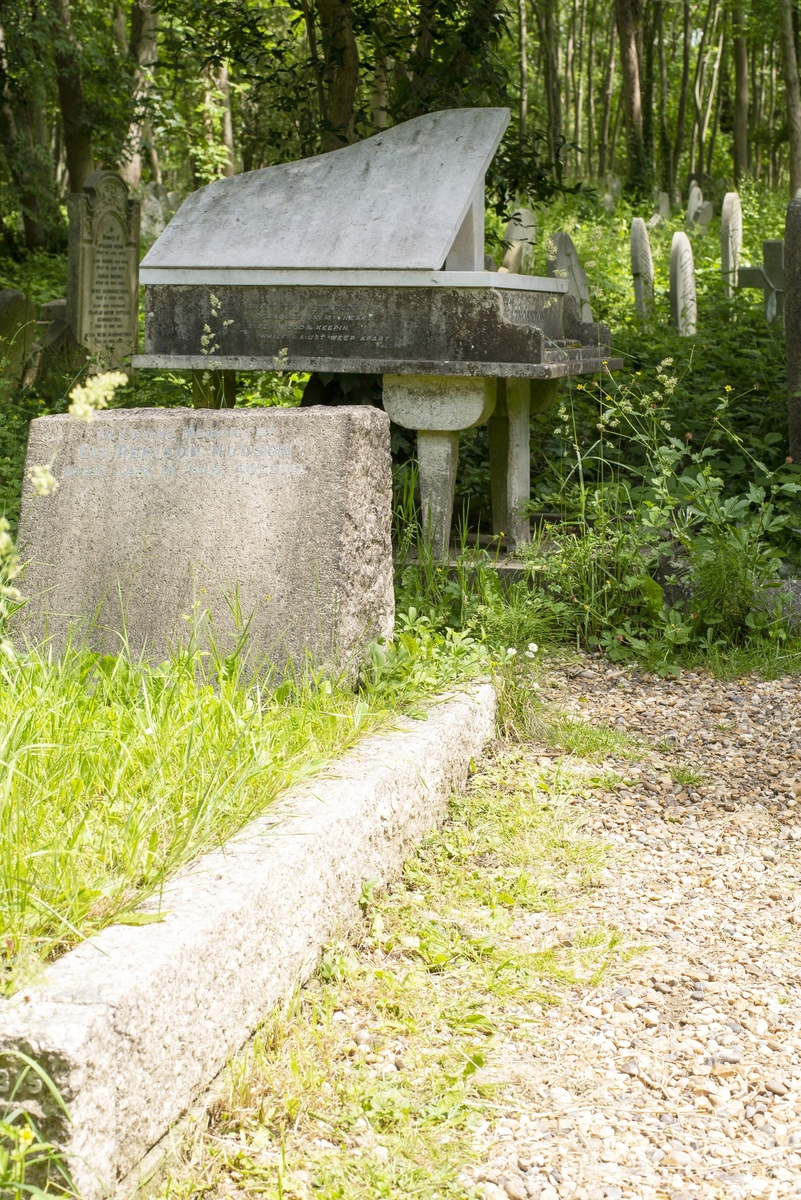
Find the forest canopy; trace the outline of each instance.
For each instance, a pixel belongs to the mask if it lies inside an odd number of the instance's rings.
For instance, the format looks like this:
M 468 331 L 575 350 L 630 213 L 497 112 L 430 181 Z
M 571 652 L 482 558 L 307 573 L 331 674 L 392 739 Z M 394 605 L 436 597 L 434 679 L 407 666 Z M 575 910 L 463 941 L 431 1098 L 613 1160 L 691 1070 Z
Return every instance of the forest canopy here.
M 217 177 L 335 149 L 426 111 L 457 106 L 509 105 L 514 116 L 491 181 L 498 209 L 519 194 L 541 199 L 571 187 L 614 187 L 618 178 L 633 197 L 685 191 L 690 179 L 740 181 L 747 176 L 771 188 L 801 188 L 801 106 L 798 76 L 798 18 L 792 0 L 673 0 L 421 0 L 411 4 L 374 0 L 215 0 L 136 0 L 128 7 L 105 0 L 1 0 L 0 13 L 0 229 L 6 253 L 62 248 L 66 237 L 64 202 L 96 167 L 119 168 L 136 193 L 149 183 L 182 196 Z

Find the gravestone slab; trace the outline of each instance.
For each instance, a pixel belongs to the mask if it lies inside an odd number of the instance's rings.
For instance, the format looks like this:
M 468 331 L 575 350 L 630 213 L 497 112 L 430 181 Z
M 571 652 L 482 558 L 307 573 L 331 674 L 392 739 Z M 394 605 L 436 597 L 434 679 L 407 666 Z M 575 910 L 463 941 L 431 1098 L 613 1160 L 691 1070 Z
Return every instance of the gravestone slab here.
M 567 279 L 568 292 L 577 302 L 580 320 L 585 323 L 593 322 L 588 283 L 575 246 L 568 233 L 560 232 L 550 237 L 547 249 L 547 272 L 550 277 Z
M 796 197 L 788 203 L 786 217 L 784 257 L 784 279 L 785 289 L 784 302 L 788 403 L 789 453 L 796 463 L 801 462 L 801 198 Z
M 102 412 L 86 423 L 65 415 L 38 418 L 31 425 L 26 466 L 50 462 L 60 487 L 46 496 L 35 494 L 25 476 L 19 539 L 27 565 L 23 586 L 29 601 L 20 618 L 21 630 L 34 642 L 49 634 L 57 651 L 64 646 L 71 622 L 82 621 L 87 644 L 109 654 L 119 651 L 123 616 L 131 653 L 162 661 L 172 644 L 185 643 L 191 628 L 185 616 L 209 610 L 219 640 L 227 650 L 238 632 L 228 606 L 236 594 L 255 659 L 303 666 L 308 651 L 316 662 L 347 663 L 365 641 L 392 632 L 394 611 L 391 544 L 391 473 L 388 415 L 368 405 L 334 408 L 235 410 L 137 409 Z
M 536 218 L 530 210 L 522 208 L 516 210 L 507 224 L 503 239 L 509 244 L 501 264 L 509 271 L 526 272 L 530 266 L 533 258 L 536 236 Z
M 671 213 L 671 203 L 669 193 L 663 191 L 659 191 L 656 198 L 657 202 L 657 212 L 659 216 L 666 220 L 670 219 Z
M 641 315 L 646 315 L 653 296 L 654 277 L 653 262 L 647 226 L 643 218 L 634 218 L 631 225 L 630 242 L 631 266 L 633 278 L 636 311 Z
M 696 333 L 697 311 L 695 274 L 692 246 L 685 232 L 676 232 L 673 236 L 670 261 L 670 302 L 671 322 L 682 336 L 692 336 Z
M 703 194 L 702 190 L 694 179 L 690 186 L 686 216 L 687 224 L 691 225 L 697 223 L 704 203 Z
M 20 386 L 25 370 L 25 364 L 38 331 L 36 324 L 36 310 L 30 299 L 16 289 L 2 289 L 0 295 L 0 378 L 7 381 L 5 386 L 14 389 Z
M 735 192 L 727 192 L 723 200 L 721 220 L 721 270 L 723 277 L 725 295 L 731 297 L 737 284 L 737 276 L 743 240 L 743 229 L 742 210 L 739 195 Z
M 127 185 L 115 172 L 98 170 L 88 177 L 82 193 L 69 196 L 69 256 L 67 302 L 67 319 L 76 342 L 86 348 L 97 367 L 103 369 L 125 367 L 136 348 L 138 329 L 138 275 L 140 211 L 138 202 L 129 199 Z

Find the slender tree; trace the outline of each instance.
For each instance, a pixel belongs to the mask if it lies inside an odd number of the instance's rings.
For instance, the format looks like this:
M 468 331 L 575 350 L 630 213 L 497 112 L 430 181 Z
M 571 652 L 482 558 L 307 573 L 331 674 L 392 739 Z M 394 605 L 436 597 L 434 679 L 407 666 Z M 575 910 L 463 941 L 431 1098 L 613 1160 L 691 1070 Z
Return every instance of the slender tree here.
M 791 196 L 795 197 L 801 187 L 801 93 L 799 87 L 798 61 L 794 28 L 792 0 L 779 0 L 780 30 L 789 148 L 789 175 Z

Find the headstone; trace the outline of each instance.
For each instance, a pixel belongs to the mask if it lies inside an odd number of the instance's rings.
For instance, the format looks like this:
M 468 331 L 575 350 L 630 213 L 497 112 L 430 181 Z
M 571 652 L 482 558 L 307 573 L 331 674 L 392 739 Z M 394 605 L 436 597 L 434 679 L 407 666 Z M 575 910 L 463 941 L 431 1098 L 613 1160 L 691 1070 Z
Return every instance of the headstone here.
M 670 300 L 671 322 L 678 331 L 681 336 L 693 336 L 696 332 L 697 313 L 694 263 L 692 247 L 685 232 L 676 232 L 673 236 L 670 261 Z
M 514 212 L 506 227 L 504 239 L 508 246 L 501 265 L 510 273 L 527 272 L 533 257 L 536 238 L 536 218 L 530 210 L 521 208 Z
M 650 242 L 645 221 L 641 218 L 634 218 L 631 225 L 630 242 L 631 266 L 633 278 L 636 311 L 641 315 L 646 315 L 653 296 L 654 274 Z
M 669 193 L 660 190 L 657 195 L 657 213 L 664 219 L 669 219 L 671 215 L 671 205 Z
M 686 217 L 687 224 L 691 225 L 696 223 L 701 208 L 703 204 L 703 194 L 701 189 L 695 180 L 692 180 L 690 185 Z
M 499 268 L 493 256 L 489 254 L 485 254 L 484 259 L 484 270 L 490 272 L 497 272 Z
M 76 342 L 85 347 L 97 368 L 124 367 L 136 348 L 138 330 L 138 281 L 140 214 L 138 202 L 129 199 L 127 185 L 115 172 L 97 171 L 88 177 L 82 193 L 69 196 L 69 215 L 70 219 L 67 318 Z
M 769 324 L 784 318 L 784 241 L 771 239 L 763 241 L 763 264 L 753 267 L 739 267 L 737 274 L 737 287 L 759 289 L 763 291 L 765 319 Z
M 0 293 L 0 378 L 6 381 L 6 386 L 15 389 L 22 383 L 26 362 L 37 333 L 36 318 L 36 310 L 30 299 L 21 292 L 14 289 L 2 289 Z
M 98 413 L 89 422 L 62 415 L 39 418 L 31 423 L 26 466 L 51 462 L 60 486 L 46 496 L 36 495 L 26 477 L 18 542 L 28 563 L 23 581 L 28 603 L 20 618 L 26 636 L 36 642 L 48 632 L 56 649 L 65 646 L 71 621 L 83 621 L 86 643 L 103 652 L 118 653 L 123 627 L 132 653 L 162 661 L 172 644 L 185 643 L 192 630 L 184 615 L 209 611 L 220 648 L 226 652 L 238 635 L 229 605 L 236 599 L 256 661 L 268 657 L 282 668 L 288 657 L 301 669 L 309 653 L 315 662 L 348 663 L 366 640 L 392 633 L 394 611 L 391 543 L 391 469 L 388 415 L 367 405 L 334 408 L 197 411 L 190 409 L 121 409 Z
M 56 298 L 42 304 L 40 308 L 40 320 L 47 323 L 57 320 L 66 320 L 67 303 L 65 298 Z
M 801 197 L 797 196 L 788 203 L 786 219 L 784 257 L 785 294 L 784 302 L 788 403 L 789 452 L 795 463 L 801 463 Z
M 569 235 L 563 231 L 550 237 L 547 249 L 547 274 L 551 277 L 567 279 L 568 285 L 568 292 L 575 298 L 579 312 L 579 317 L 582 322 L 588 323 L 593 321 L 588 284 L 585 271 L 581 265 L 576 248 Z
M 737 284 L 737 277 L 743 237 L 742 209 L 738 192 L 727 192 L 723 200 L 721 220 L 721 270 L 723 277 L 725 295 L 731 297 Z

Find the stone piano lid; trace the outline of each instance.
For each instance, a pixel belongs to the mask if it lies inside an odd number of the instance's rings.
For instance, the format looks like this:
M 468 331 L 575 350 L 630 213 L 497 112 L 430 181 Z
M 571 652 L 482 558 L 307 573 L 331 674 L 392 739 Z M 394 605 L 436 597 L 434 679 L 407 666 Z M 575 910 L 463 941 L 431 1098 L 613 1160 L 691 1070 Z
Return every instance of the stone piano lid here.
M 190 195 L 145 256 L 140 279 L 144 283 L 188 282 L 209 271 L 209 282 L 220 271 L 252 272 L 333 271 L 439 272 L 466 217 L 509 122 L 508 108 L 447 109 L 418 117 L 348 147 L 322 155 L 220 179 Z

